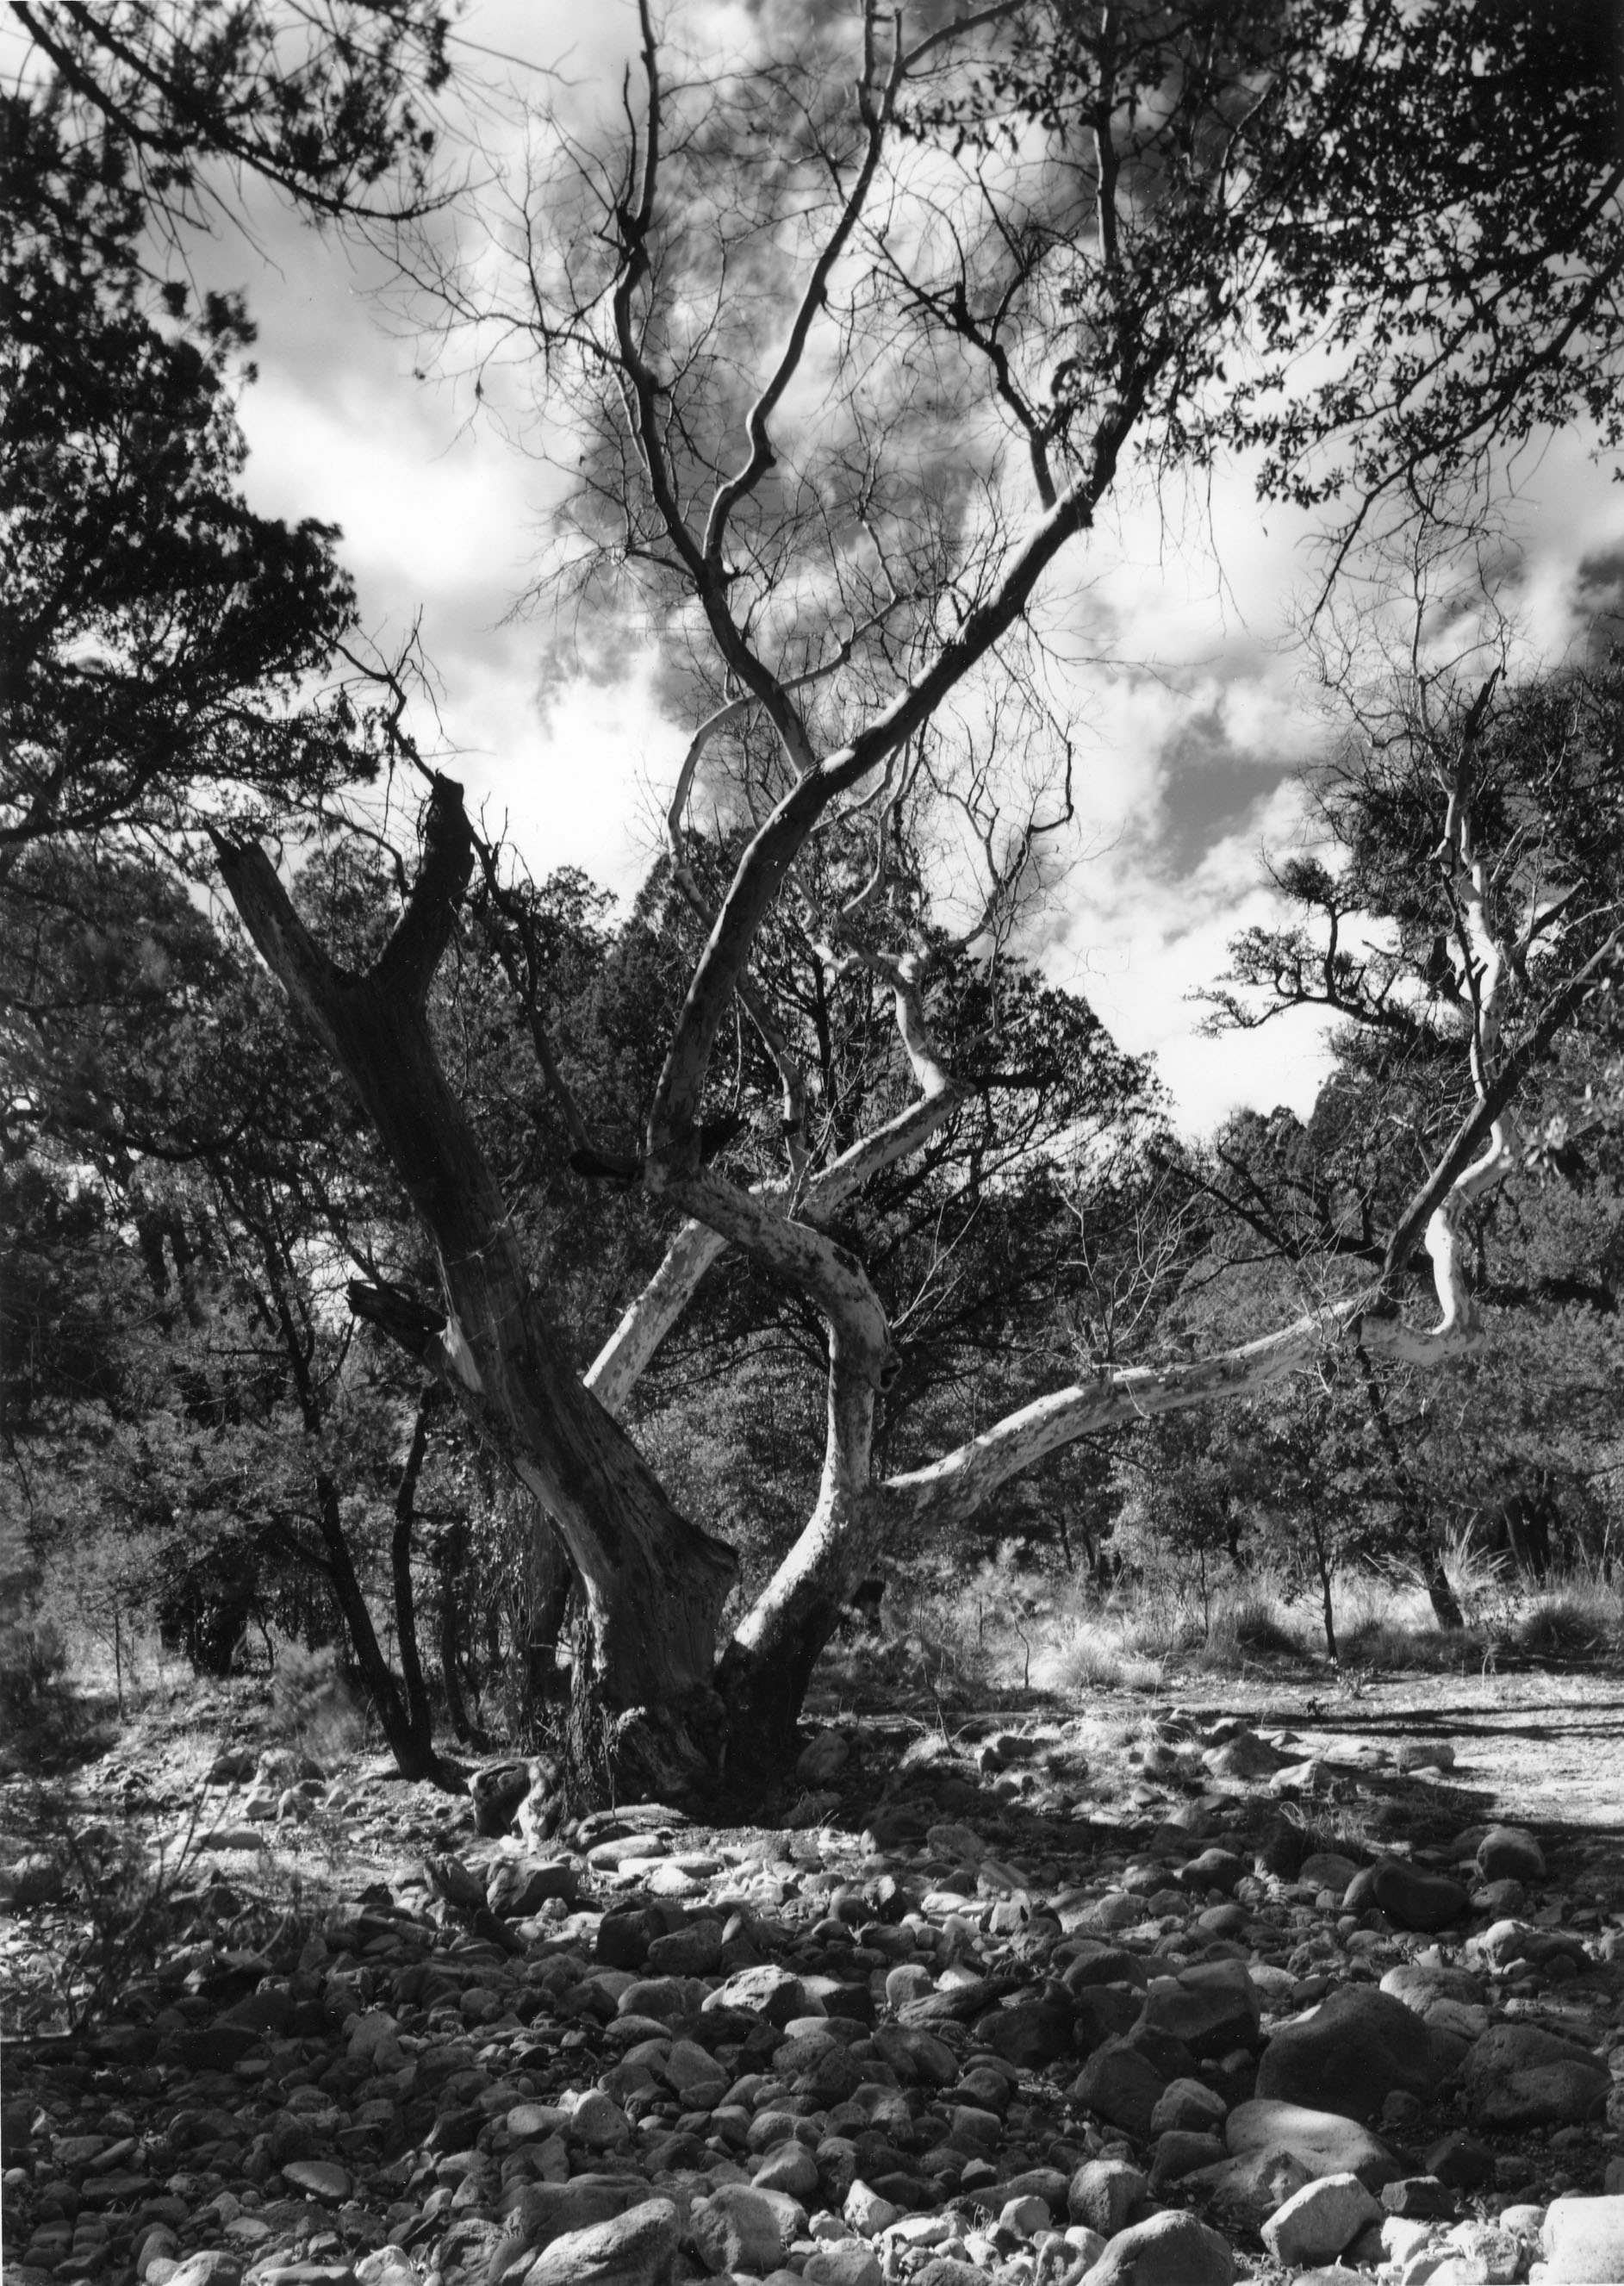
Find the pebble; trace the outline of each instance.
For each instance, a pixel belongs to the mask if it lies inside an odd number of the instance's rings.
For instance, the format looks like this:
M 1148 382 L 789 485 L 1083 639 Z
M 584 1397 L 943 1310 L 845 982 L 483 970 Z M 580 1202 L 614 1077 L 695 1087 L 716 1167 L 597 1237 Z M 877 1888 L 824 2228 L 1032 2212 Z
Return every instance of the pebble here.
M 659 2286 L 701 2273 L 792 2286 L 1228 2286 L 1256 2229 L 1282 2265 L 1369 2279 L 1379 2261 L 1495 2281 L 1544 2227 L 1551 2286 L 1624 2233 L 1624 2196 L 1580 2196 L 1458 2222 L 1462 2192 L 1603 2185 L 1593 2122 L 1612 2083 L 1596 2051 L 1616 2045 L 1600 1915 L 1573 1926 L 1550 1906 L 1493 1923 L 1448 1874 L 1405 1857 L 1306 1851 L 1259 1781 L 1305 1768 L 1301 1743 L 1164 1722 L 1141 1760 L 1146 1816 L 1114 1827 L 977 1793 L 967 1769 L 1025 1789 L 1045 1784 L 1042 1748 L 1021 1737 L 990 1764 L 918 1758 L 915 1796 L 836 1825 L 709 1833 L 663 1804 L 622 1806 L 542 1845 L 473 1831 L 469 1809 L 392 1785 L 386 1798 L 434 1875 L 401 1874 L 299 1927 L 233 1922 L 235 1899 L 199 1913 L 89 2038 L 10 2047 L 2 2110 L 10 2286 Z M 1487 1880 L 1547 1883 L 1537 1838 L 1498 1828 L 1455 1850 Z M 802 1786 L 851 1783 L 874 1753 L 855 1729 L 820 1731 L 803 1758 Z M 1565 2145 L 1505 2149 L 1503 2106 L 1532 2101 Z M 316 1784 L 310 1772 L 222 1757 L 256 1799 Z M 1353 1766 L 1342 1746 L 1308 1760 L 1320 1773 Z M 379 1798 L 347 1778 L 345 1801 Z

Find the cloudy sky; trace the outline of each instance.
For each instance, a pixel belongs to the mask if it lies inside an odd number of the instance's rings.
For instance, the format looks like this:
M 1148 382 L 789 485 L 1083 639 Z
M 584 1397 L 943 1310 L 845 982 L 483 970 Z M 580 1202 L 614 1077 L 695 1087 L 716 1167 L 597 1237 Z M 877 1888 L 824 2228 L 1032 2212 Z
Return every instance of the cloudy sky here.
M 508 617 L 535 558 L 556 491 L 546 469 L 518 457 L 453 385 L 413 378 L 420 348 L 379 306 L 367 259 L 255 203 L 253 247 L 227 233 L 202 266 L 244 287 L 259 327 L 259 380 L 241 408 L 251 450 L 247 489 L 266 511 L 338 522 L 369 632 L 387 649 L 420 614 L 423 647 L 440 680 L 444 729 L 471 791 L 507 817 L 534 871 L 573 863 L 619 891 L 633 888 L 654 850 L 655 794 L 668 784 L 688 734 L 654 703 L 650 659 L 629 650 L 612 680 L 556 679 L 556 636 L 545 619 Z M 1220 972 L 1229 935 L 1271 910 L 1260 881 L 1260 850 L 1289 843 L 1302 818 L 1294 773 L 1327 737 L 1325 720 L 1288 632 L 1313 581 L 1312 533 L 1300 516 L 1257 507 L 1244 469 L 1221 472 L 1205 504 L 1124 516 L 1108 540 L 1114 669 L 1092 673 L 1082 695 L 1074 858 L 1059 905 L 1045 917 L 1042 958 L 1056 981 L 1084 989 L 1127 1047 L 1155 1052 L 1185 1124 L 1199 1131 L 1236 1104 L 1308 1106 L 1324 1066 L 1317 1028 L 1306 1016 L 1221 1044 L 1200 1040 L 1188 996 Z M 1581 633 L 1600 566 L 1624 551 L 1624 493 L 1568 438 L 1525 471 L 1511 526 L 1521 552 L 1518 599 L 1533 646 L 1555 658 Z M 461 57 L 587 107 L 617 87 L 635 26 L 623 0 L 476 0 L 458 25 L 464 39 L 534 65 L 534 75 L 469 48 Z M 727 8 L 707 3 L 707 20 L 727 40 Z

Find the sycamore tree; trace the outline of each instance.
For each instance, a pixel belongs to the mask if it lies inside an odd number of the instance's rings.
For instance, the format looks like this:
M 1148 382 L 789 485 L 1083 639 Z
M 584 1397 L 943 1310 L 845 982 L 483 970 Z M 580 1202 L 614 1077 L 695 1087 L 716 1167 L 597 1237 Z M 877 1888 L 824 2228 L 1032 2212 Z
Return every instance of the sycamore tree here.
M 638 59 L 603 130 L 540 114 L 487 191 L 466 268 L 430 233 L 408 264 L 477 363 L 486 405 L 533 380 L 534 440 L 575 473 L 556 551 L 532 599 L 560 603 L 603 670 L 631 632 L 658 643 L 689 744 L 666 794 L 671 885 L 698 942 L 632 1148 L 611 1147 L 567 1084 L 536 1005 L 533 1044 L 584 1164 L 642 1192 L 677 1223 L 665 1258 L 584 1376 L 572 1370 L 427 1013 L 475 871 L 501 885 L 505 856 L 478 842 L 454 781 L 431 777 L 413 893 L 377 958 L 343 967 L 304 923 L 261 848 L 222 834 L 220 873 L 256 945 L 354 1086 L 434 1245 L 435 1291 L 359 1284 L 351 1303 L 441 1375 L 480 1437 L 554 1520 L 585 1591 L 574 1707 L 577 1761 L 627 1790 L 678 1795 L 782 1754 L 814 1659 L 847 1594 L 900 1532 L 943 1533 L 1047 1455 L 1116 1423 L 1256 1389 L 1344 1344 L 1430 1367 L 1480 1338 L 1460 1221 L 1508 1166 L 1507 1108 L 1533 1063 L 1612 965 L 1611 925 L 1549 978 L 1491 890 L 1470 708 L 1440 724 L 1420 783 L 1474 985 L 1458 1108 L 1351 1290 L 1313 1298 L 1270 1335 L 1213 1356 L 1140 1367 L 1111 1357 L 914 1468 L 882 1474 L 875 1441 L 903 1367 L 897 1332 L 846 1210 L 940 1133 L 999 1067 L 1002 958 L 1068 817 L 1079 738 L 1053 641 L 1116 497 L 1140 497 L 1237 441 L 1261 447 L 1273 489 L 1399 519 L 1510 440 L 1580 414 L 1616 428 L 1617 166 L 1607 43 L 1562 28 L 1562 85 L 1511 9 L 1274 4 L 832 12 L 726 59 L 685 54 L 643 11 Z M 813 1312 L 821 1329 L 824 1432 L 819 1486 L 805 1530 L 724 1641 L 735 1552 L 676 1507 L 622 1421 L 638 1380 L 727 1249 Z M 827 979 L 862 975 L 885 992 L 895 1024 L 891 1091 L 854 1130 L 820 1084 L 818 999 L 771 950 L 792 922 Z M 988 975 L 982 1036 L 942 1037 L 942 981 L 966 959 Z M 1421 1250 L 1436 1275 L 1439 1322 L 1414 1325 L 1400 1311 Z
M 1508 1027 L 1569 994 L 1574 1019 L 1528 1060 L 1518 1103 L 1508 1099 L 1461 1194 L 1455 1270 L 1472 1318 L 1497 1328 L 1496 1350 L 1434 1399 L 1406 1367 L 1354 1352 L 1377 1471 L 1399 1506 L 1401 1543 L 1421 1562 L 1439 1622 L 1459 1627 L 1463 1615 L 1442 1566 L 1443 1542 L 1495 1496 L 1508 1439 L 1530 1463 L 1557 1459 L 1548 1419 L 1603 1444 L 1615 1300 L 1617 1154 L 1624 1098 L 1619 1006 L 1609 964 L 1624 880 L 1617 786 L 1624 691 L 1619 660 L 1543 670 L 1455 550 L 1420 546 L 1391 583 L 1384 611 L 1332 627 L 1324 654 L 1353 721 L 1314 788 L 1320 850 L 1276 863 L 1285 918 L 1235 942 L 1232 977 L 1211 994 L 1214 1029 L 1260 1027 L 1309 1007 L 1334 1018 L 1337 1068 L 1305 1127 L 1286 1114 L 1237 1123 L 1188 1177 L 1219 1216 L 1221 1246 L 1265 1265 L 1274 1282 L 1334 1295 L 1351 1289 L 1380 1260 L 1392 1214 L 1497 1067 Z

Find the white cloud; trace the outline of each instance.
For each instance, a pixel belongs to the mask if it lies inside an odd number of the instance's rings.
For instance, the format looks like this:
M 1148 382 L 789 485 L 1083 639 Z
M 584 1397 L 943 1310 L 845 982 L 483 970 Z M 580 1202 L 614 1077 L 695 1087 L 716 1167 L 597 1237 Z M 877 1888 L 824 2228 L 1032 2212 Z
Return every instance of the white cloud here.
M 1186 995 L 1219 974 L 1235 930 L 1273 911 L 1257 875 L 1259 844 L 1289 841 L 1301 816 L 1297 795 L 1280 774 L 1316 750 L 1327 729 L 1284 637 L 1315 573 L 1305 516 L 1257 504 L 1244 469 L 1157 501 L 1128 495 L 1052 584 L 1045 610 L 1059 648 L 1073 655 L 1078 731 L 1076 868 L 1060 911 L 1048 914 L 1045 962 L 1057 980 L 1080 985 L 1130 1048 L 1155 1050 L 1185 1123 L 1198 1129 L 1242 1101 L 1307 1108 L 1326 1068 L 1321 1027 L 1304 1017 L 1218 1043 L 1200 1040 Z M 413 380 L 415 343 L 381 327 L 372 292 L 382 272 L 266 207 L 254 219 L 272 261 L 256 271 L 240 240 L 223 240 L 208 256 L 210 282 L 245 282 L 261 328 L 259 383 L 245 402 L 250 496 L 271 512 L 340 521 L 367 627 L 386 644 L 422 610 L 423 646 L 442 678 L 444 726 L 474 797 L 502 814 L 535 870 L 575 863 L 623 893 L 635 884 L 657 843 L 658 807 L 682 752 L 682 732 L 660 716 L 650 656 L 633 647 L 612 679 L 558 679 L 545 622 L 503 623 L 533 562 L 557 477 L 508 449 L 453 390 Z M 1624 505 L 1570 437 L 1521 473 L 1525 494 L 1506 511 L 1522 556 L 1520 587 L 1529 641 L 1551 656 L 1576 636 L 1575 564 L 1624 543 Z M 561 0 L 482 0 L 456 26 L 462 36 L 544 63 L 563 58 L 569 82 L 530 84 L 579 118 L 601 105 L 636 42 L 631 6 L 566 7 Z M 759 17 L 720 4 L 682 12 L 681 29 L 737 54 L 761 33 Z
M 1125 1048 L 1155 1054 L 1182 1128 L 1197 1134 L 1243 1104 L 1268 1109 L 1281 1102 L 1305 1115 L 1329 1068 L 1322 1022 L 1312 1013 L 1293 1014 L 1257 1030 L 1209 1041 L 1197 1033 L 1203 1011 L 1188 996 L 1214 984 L 1227 968 L 1229 942 L 1245 927 L 1279 922 L 1283 908 L 1260 879 L 1259 849 L 1290 845 L 1301 838 L 1302 808 L 1299 789 L 1289 783 L 1261 797 L 1234 829 L 1214 839 L 1194 871 L 1175 879 L 1150 854 L 1126 867 L 1113 857 L 1079 870 L 1074 910 L 1045 954 L 1045 967 L 1054 981 L 1083 991 Z

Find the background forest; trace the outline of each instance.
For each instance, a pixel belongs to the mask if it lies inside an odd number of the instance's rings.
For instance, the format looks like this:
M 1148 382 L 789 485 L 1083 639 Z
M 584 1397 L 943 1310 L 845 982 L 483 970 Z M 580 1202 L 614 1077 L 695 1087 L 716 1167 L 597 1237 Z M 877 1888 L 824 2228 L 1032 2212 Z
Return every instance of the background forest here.
M 447 1751 L 574 1741 L 585 1679 L 614 1711 L 612 1628 L 581 1541 L 485 1411 L 453 1244 L 320 993 L 411 965 L 425 1067 L 442 1076 L 548 1340 L 635 1454 L 635 1497 L 696 1530 L 693 1576 L 714 1561 L 721 1642 L 781 1620 L 796 1677 L 965 1704 L 993 1688 L 1094 1688 L 1195 1660 L 1390 1663 L 1588 1650 L 1618 1639 L 1624 1049 L 1614 937 L 1624 897 L 1624 662 L 1604 619 L 1571 656 L 1536 657 L 1520 636 L 1484 503 L 1484 456 L 1497 439 L 1615 415 L 1616 70 L 1577 11 L 1556 59 L 1533 62 L 1512 10 L 1478 12 L 1537 120 L 1514 180 L 1514 121 L 1431 117 L 1428 73 L 1343 71 L 1322 10 L 1131 10 L 1129 29 L 1081 31 L 1067 10 L 926 21 L 916 50 L 869 14 L 831 34 L 859 92 L 814 104 L 816 46 L 747 83 L 663 81 L 646 20 L 623 178 L 555 139 L 532 271 L 545 309 L 453 270 L 432 225 L 453 195 L 431 126 L 458 51 L 429 7 L 19 12 L 36 43 L 33 75 L 4 97 L 1 491 L 9 663 L 0 936 L 3 1643 L 7 1714 L 20 1732 L 47 1718 L 67 1668 L 139 1691 L 168 1660 L 220 1674 L 329 1652 L 404 1769 L 445 1774 Z M 639 607 L 667 631 L 674 703 L 694 726 L 666 849 L 630 904 L 463 816 L 420 664 L 371 650 L 329 526 L 256 515 L 234 406 L 249 384 L 248 313 L 188 282 L 182 246 L 233 169 L 274 182 L 303 211 L 388 235 L 439 323 L 521 334 L 562 392 L 585 470 L 550 591 L 571 611 Z M 1179 1132 L 1152 1068 L 1055 987 L 1031 928 L 1072 810 L 1073 729 L 1029 599 L 1047 557 L 1081 539 L 1122 468 L 1154 485 L 1180 460 L 1260 453 L 1278 496 L 1324 501 L 1336 524 L 1325 602 L 1305 649 L 1330 726 L 1300 847 L 1266 853 L 1277 924 L 1241 934 L 1205 1020 L 1221 1034 L 1312 1007 L 1331 1024 L 1332 1069 L 1308 1117 L 1246 1111 L 1204 1137 Z M 910 349 L 916 433 L 1004 424 L 962 497 L 893 458 L 907 424 L 866 396 Z M 629 1303 L 715 1233 L 639 1370 L 612 1398 L 601 1378 Z M 791 346 L 753 373 L 750 313 L 722 296 L 757 239 L 788 246 L 783 288 L 751 278 Z M 1369 335 L 1384 266 L 1450 238 L 1465 268 Z M 1470 1336 L 1423 1355 L 1402 1314 L 1425 1314 L 1444 1213 Z M 1328 333 L 1348 353 L 1324 394 L 1267 395 L 1269 365 Z M 730 239 L 745 116 L 770 113 L 784 145 Z M 840 416 L 819 424 L 794 394 L 815 324 L 832 326 Z M 1370 12 L 1384 38 L 1447 60 L 1459 11 Z M 1482 149 L 1525 247 L 1492 274 L 1462 244 L 1487 244 Z M 715 241 L 680 277 L 674 202 L 717 201 Z M 1387 172 L 1358 167 L 1325 122 L 1357 99 Z M 936 1497 L 1029 1421 L 1043 1438 L 977 1480 L 977 1497 Z M 1037 541 L 999 491 L 1012 453 L 1031 463 Z M 884 1330 L 853 1398 L 852 1327 Z

